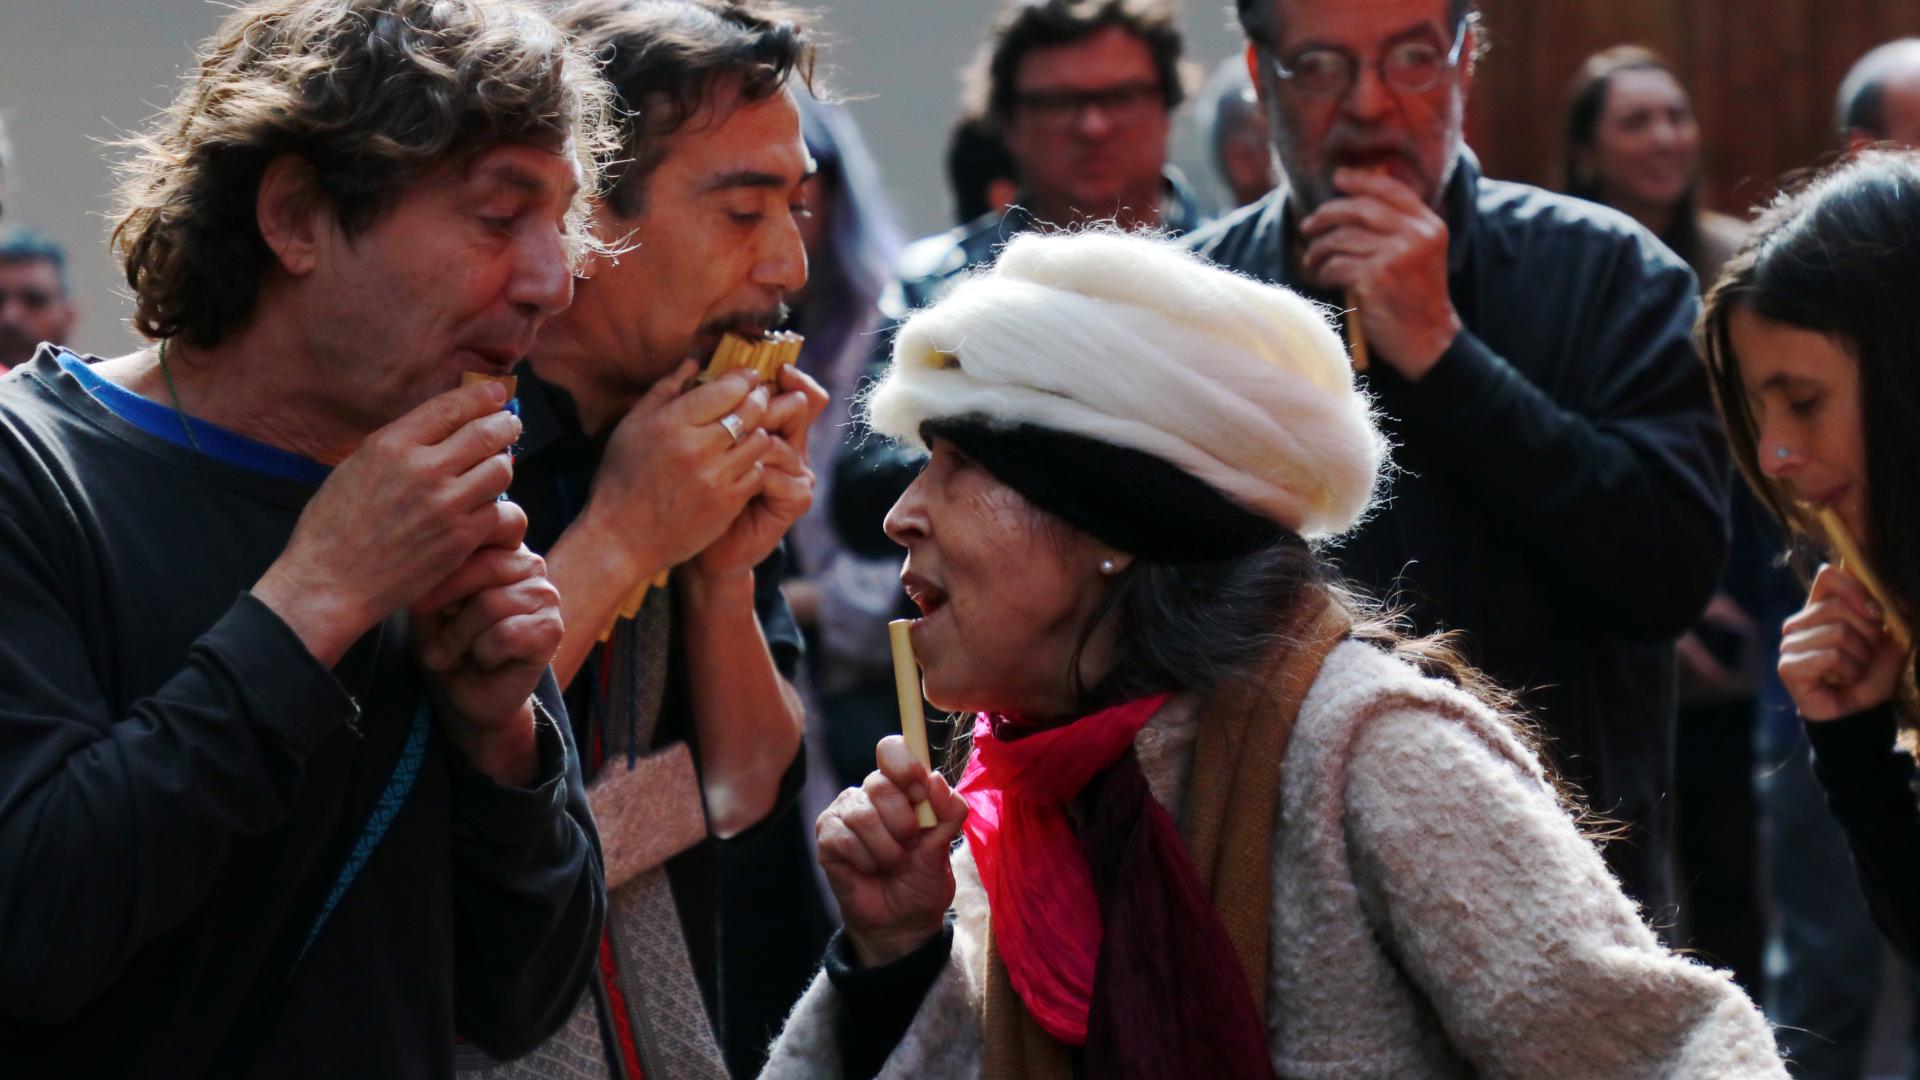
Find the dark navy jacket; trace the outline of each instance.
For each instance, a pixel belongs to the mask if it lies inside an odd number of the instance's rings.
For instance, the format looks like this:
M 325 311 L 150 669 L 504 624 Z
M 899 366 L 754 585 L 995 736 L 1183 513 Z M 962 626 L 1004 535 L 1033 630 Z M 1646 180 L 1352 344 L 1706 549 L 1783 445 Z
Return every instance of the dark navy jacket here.
M 1450 230 L 1449 291 L 1465 328 L 1422 382 L 1411 385 L 1377 357 L 1364 381 L 1377 401 L 1398 465 L 1383 506 L 1332 555 L 1355 582 L 1408 605 L 1418 630 L 1464 630 L 1469 655 L 1504 685 L 1518 691 L 1548 737 L 1551 756 L 1599 812 L 1634 825 L 1634 835 L 1608 850 L 1630 893 L 1656 908 L 1668 901 L 1662 855 L 1670 807 L 1671 744 L 1676 706 L 1673 643 L 1704 610 L 1726 551 L 1727 460 L 1690 333 L 1698 311 L 1694 278 L 1682 262 L 1628 218 L 1608 209 L 1519 184 L 1483 179 L 1472 156 L 1464 153 L 1440 208 Z M 1192 245 L 1222 264 L 1337 305 L 1341 297 L 1302 286 L 1289 250 L 1295 215 L 1283 189 L 1194 235 Z

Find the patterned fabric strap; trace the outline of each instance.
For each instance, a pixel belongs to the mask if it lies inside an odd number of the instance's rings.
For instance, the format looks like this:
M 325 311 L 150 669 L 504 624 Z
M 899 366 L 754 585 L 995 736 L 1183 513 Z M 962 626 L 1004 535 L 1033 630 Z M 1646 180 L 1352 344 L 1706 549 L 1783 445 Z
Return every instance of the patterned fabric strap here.
M 728 1080 L 693 969 L 666 868 L 657 862 L 625 882 L 612 885 L 602 955 L 591 990 L 581 996 L 564 1027 L 531 1055 L 510 1063 L 492 1063 L 476 1051 L 463 1054 L 458 1067 L 465 1076 L 497 1080 Z M 598 689 L 590 717 L 587 750 L 591 791 L 662 754 L 653 746 L 668 677 L 670 636 L 673 625 L 673 588 L 650 589 L 636 617 L 620 620 L 596 667 Z M 601 832 L 602 845 L 621 843 L 626 831 L 618 828 Z

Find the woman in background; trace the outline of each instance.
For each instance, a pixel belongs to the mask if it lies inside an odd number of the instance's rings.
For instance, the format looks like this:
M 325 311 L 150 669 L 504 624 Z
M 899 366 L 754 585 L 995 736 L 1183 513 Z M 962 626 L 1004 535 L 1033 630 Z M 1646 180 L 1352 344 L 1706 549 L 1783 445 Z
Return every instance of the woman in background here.
M 1760 841 L 1755 762 L 1761 679 L 1770 661 L 1760 623 L 1782 619 L 1794 601 L 1790 583 L 1778 569 L 1779 537 L 1752 502 L 1737 491 L 1731 503 L 1732 543 L 1720 587 L 1700 621 L 1679 643 L 1679 710 L 1675 750 L 1675 837 L 1678 878 L 1686 883 L 1676 939 L 1731 967 L 1750 993 L 1762 991 L 1766 920 L 1761 904 Z M 1668 62 L 1646 48 L 1628 45 L 1603 50 L 1584 61 L 1568 92 L 1563 165 L 1568 193 L 1627 212 L 1689 264 L 1704 291 L 1744 237 L 1745 225 L 1732 217 L 1700 210 L 1700 130 L 1688 95 Z M 1798 737 L 1789 730 L 1773 740 L 1792 744 Z
M 1621 210 L 1641 223 L 1691 266 L 1704 289 L 1744 238 L 1745 225 L 1737 219 L 1699 207 L 1701 163 L 1699 126 L 1689 97 L 1670 64 L 1649 49 L 1632 45 L 1610 48 L 1586 59 L 1569 88 L 1562 169 L 1567 193 Z

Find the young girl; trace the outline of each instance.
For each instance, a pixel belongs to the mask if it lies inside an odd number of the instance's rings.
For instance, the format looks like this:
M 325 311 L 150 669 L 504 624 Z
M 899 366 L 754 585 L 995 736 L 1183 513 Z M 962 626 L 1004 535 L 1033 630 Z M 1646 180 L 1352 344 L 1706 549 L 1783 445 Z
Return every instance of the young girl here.
M 1784 623 L 1778 671 L 1807 726 L 1817 774 L 1850 841 L 1876 920 L 1904 955 L 1920 959 L 1920 812 L 1911 786 L 1915 761 L 1894 748 L 1897 715 L 1913 725 L 1914 650 L 1909 635 L 1920 601 L 1920 297 L 1920 154 L 1871 151 L 1847 161 L 1776 203 L 1758 222 L 1755 238 L 1730 262 L 1708 298 L 1701 325 L 1702 346 L 1737 463 L 1764 504 L 1789 528 L 1828 553 L 1803 608 Z M 1859 566 L 1841 566 L 1841 552 L 1819 521 L 1828 509 L 1842 521 L 1885 591 L 1876 598 Z

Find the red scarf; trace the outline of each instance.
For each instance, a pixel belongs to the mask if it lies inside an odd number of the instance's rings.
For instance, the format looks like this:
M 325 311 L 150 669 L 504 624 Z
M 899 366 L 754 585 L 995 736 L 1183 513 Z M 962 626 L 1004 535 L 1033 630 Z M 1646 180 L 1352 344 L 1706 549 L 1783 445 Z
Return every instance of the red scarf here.
M 1102 910 L 1089 863 L 1065 807 L 1097 775 L 1126 753 L 1138 732 L 1169 698 L 1164 694 L 1115 706 L 1060 727 L 1023 733 L 1012 740 L 995 736 L 1020 731 L 1017 719 L 977 716 L 971 754 L 958 790 L 970 809 L 964 830 L 989 900 L 995 946 L 1025 1007 L 1048 1033 L 1068 1045 L 1085 1045 L 1103 932 Z

